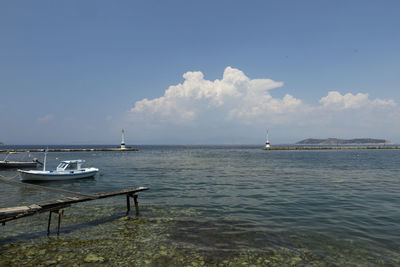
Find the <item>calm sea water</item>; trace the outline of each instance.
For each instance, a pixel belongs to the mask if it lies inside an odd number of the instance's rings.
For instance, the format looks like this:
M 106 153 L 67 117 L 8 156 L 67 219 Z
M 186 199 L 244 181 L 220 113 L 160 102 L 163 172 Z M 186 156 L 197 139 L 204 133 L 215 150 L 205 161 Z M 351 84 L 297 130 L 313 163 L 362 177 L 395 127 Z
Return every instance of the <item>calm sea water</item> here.
M 41 214 L 8 223 L 0 228 L 0 265 L 52 265 L 71 266 L 75 264 L 133 266 L 314 266 L 400 266 L 400 150 L 263 151 L 260 147 L 242 146 L 141 146 L 139 152 L 104 152 L 48 153 L 48 168 L 55 168 L 59 160 L 74 159 L 86 159 L 86 165 L 100 168 L 101 174 L 93 178 L 64 182 L 48 182 L 43 185 L 84 193 L 94 193 L 112 191 L 129 187 L 146 186 L 152 189 L 139 194 L 140 216 L 125 216 L 126 202 L 123 196 L 77 204 L 65 209 L 60 236 L 56 237 L 56 221 L 54 217 L 51 237 L 46 236 L 48 214 Z M 0 207 L 31 204 L 46 200 L 66 197 L 58 194 L 0 184 Z M 15 176 L 15 170 L 1 170 L 0 175 L 10 177 Z M 31 154 L 38 157 L 42 154 Z

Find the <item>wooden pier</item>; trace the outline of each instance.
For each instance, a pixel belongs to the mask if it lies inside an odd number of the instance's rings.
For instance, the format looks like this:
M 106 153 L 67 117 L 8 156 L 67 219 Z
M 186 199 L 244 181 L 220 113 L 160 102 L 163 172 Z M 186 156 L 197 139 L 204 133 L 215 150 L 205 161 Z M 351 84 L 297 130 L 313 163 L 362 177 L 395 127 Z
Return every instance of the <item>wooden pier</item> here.
M 48 227 L 48 236 L 50 233 L 50 229 L 52 213 L 58 214 L 58 226 L 57 235 L 60 232 L 61 220 L 65 208 L 69 207 L 73 204 L 83 202 L 100 199 L 121 195 L 126 195 L 127 209 L 127 216 L 131 209 L 130 198 L 133 198 L 135 206 L 136 215 L 139 215 L 138 194 L 136 193 L 150 189 L 146 187 L 131 188 L 117 191 L 102 193 L 91 195 L 84 194 L 42 186 L 32 184 L 10 181 L 0 177 L 0 182 L 28 188 L 51 191 L 71 195 L 71 197 L 56 200 L 52 200 L 38 203 L 27 206 L 23 206 L 4 208 L 0 208 L 0 221 L 3 225 L 7 222 L 39 213 L 49 212 Z

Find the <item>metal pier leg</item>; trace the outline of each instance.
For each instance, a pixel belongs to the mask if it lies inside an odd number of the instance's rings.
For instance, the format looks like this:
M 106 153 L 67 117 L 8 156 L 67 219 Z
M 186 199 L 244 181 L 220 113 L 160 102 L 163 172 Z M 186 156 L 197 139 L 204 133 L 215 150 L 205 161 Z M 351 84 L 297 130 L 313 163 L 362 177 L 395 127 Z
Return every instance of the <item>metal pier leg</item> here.
M 50 233 L 50 231 L 51 219 L 52 211 L 50 211 L 49 214 L 48 224 L 48 228 L 47 235 L 51 234 Z
M 130 196 L 128 193 L 126 196 L 127 205 L 127 209 L 126 216 L 128 216 L 130 211 Z
M 50 231 L 51 221 L 52 213 L 58 213 L 58 223 L 57 234 L 58 236 L 60 232 L 61 222 L 61 218 L 64 213 L 64 210 L 60 209 L 58 210 L 54 210 L 49 212 L 48 226 L 47 233 L 48 237 L 50 235 Z
M 138 195 L 136 194 L 133 195 L 135 206 L 136 214 L 138 217 L 139 213 L 139 206 L 138 202 L 137 198 L 138 200 Z
M 60 232 L 61 218 L 64 213 L 64 210 L 58 210 L 58 227 L 57 234 L 58 236 Z

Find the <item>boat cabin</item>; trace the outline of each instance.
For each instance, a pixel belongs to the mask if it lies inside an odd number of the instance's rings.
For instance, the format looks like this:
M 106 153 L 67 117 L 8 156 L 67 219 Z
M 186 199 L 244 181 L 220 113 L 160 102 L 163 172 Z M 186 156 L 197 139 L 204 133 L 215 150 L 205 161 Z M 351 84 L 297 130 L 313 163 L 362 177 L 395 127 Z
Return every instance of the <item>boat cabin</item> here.
M 56 170 L 58 171 L 62 171 L 77 170 L 82 169 L 81 165 L 86 161 L 82 160 L 65 160 L 67 161 L 63 161 L 58 165 Z

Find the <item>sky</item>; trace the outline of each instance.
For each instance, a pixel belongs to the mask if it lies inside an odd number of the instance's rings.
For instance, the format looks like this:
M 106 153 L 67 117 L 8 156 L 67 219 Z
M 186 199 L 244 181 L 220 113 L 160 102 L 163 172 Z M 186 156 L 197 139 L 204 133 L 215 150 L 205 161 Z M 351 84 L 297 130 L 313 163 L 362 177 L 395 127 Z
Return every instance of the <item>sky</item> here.
M 7 144 L 120 144 L 121 128 L 125 128 L 126 144 L 264 144 L 268 128 L 271 145 L 293 143 L 306 138 L 354 138 L 361 137 L 382 138 L 400 144 L 400 30 L 400 1 L 315 0 L 294 1 L 214 1 L 97 1 L 17 1 L 5 0 L 0 3 L 0 142 Z

